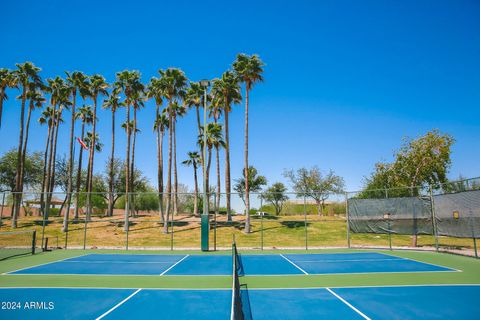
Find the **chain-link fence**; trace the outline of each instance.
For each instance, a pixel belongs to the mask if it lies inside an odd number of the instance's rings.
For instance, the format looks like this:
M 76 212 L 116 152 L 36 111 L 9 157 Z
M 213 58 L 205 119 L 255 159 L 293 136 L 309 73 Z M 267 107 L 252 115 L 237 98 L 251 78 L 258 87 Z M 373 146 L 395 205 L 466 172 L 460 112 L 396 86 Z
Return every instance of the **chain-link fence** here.
M 234 235 L 239 248 L 265 249 L 296 248 L 304 249 L 361 247 L 410 248 L 476 254 L 476 240 L 480 233 L 480 179 L 471 179 L 434 188 L 403 188 L 331 194 L 314 198 L 296 193 L 250 193 L 250 213 L 246 214 L 245 197 L 241 194 L 210 193 L 208 200 L 210 222 L 209 241 L 211 250 L 229 249 Z M 12 215 L 14 198 L 12 193 L 0 193 L 0 231 L 37 230 L 37 247 L 49 250 L 56 248 L 71 249 L 199 249 L 201 238 L 201 224 L 200 215 L 203 210 L 203 194 L 185 193 L 170 196 L 156 193 L 131 193 L 128 197 L 124 194 L 93 193 L 89 195 L 84 193 L 72 194 L 69 207 L 67 193 L 54 193 L 46 194 L 29 192 L 22 194 L 20 210 L 16 216 Z M 251 230 L 245 230 L 249 218 Z

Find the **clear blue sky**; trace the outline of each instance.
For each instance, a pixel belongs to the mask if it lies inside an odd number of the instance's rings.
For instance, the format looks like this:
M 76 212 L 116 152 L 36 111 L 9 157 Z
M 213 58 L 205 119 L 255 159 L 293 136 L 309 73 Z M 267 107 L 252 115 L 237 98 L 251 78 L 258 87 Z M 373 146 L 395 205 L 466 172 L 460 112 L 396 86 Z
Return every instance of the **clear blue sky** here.
M 265 82 L 257 85 L 251 95 L 250 124 L 250 161 L 270 182 L 283 181 L 283 169 L 317 165 L 324 170 L 332 169 L 345 178 L 348 190 L 361 188 L 363 177 L 370 175 L 375 163 L 382 160 L 390 161 L 403 136 L 416 137 L 435 127 L 456 137 L 450 178 L 480 175 L 480 1 L 446 1 L 248 1 L 18 1 L 6 0 L 2 4 L 0 55 L 0 67 L 13 68 L 16 62 L 31 61 L 43 69 L 41 76 L 45 78 L 62 75 L 64 70 L 103 74 L 111 82 L 116 72 L 125 69 L 141 70 L 145 83 L 161 68 L 180 67 L 193 80 L 216 77 L 229 68 L 237 53 L 257 53 L 265 63 Z M 151 129 L 154 106 L 150 101 L 138 117 L 142 132 L 138 138 L 137 161 L 139 168 L 154 181 L 156 175 L 155 142 Z M 10 99 L 4 106 L 4 124 L 0 133 L 0 154 L 16 145 L 18 134 L 19 102 L 12 99 L 18 93 L 10 91 Z M 232 178 L 238 178 L 242 169 L 244 105 L 234 106 L 231 120 Z M 178 158 L 183 160 L 187 151 L 195 149 L 195 119 L 193 112 L 178 122 Z M 102 170 L 109 153 L 110 127 L 108 112 L 100 110 L 100 134 L 106 149 L 96 157 L 96 171 Z M 43 150 L 46 128 L 34 124 L 29 149 Z M 60 134 L 60 153 L 68 153 L 68 129 L 66 124 Z M 179 165 L 179 180 L 192 186 L 192 171 Z M 117 156 L 124 157 L 125 134 L 118 129 Z M 125 115 L 120 111 L 116 122 L 122 122 Z

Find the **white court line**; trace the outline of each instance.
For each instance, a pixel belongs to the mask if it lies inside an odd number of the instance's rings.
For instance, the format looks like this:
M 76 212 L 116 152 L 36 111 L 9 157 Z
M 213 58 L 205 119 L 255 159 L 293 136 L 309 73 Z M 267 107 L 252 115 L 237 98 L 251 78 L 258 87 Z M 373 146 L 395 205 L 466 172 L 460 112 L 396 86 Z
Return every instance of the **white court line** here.
M 170 267 L 160 274 L 160 276 L 162 276 L 167 272 L 177 265 L 188 257 L 191 256 L 187 254 L 186 256 L 185 256 Z
M 57 260 L 50 262 L 43 263 L 28 267 L 22 268 L 7 272 L 2 273 L 2 275 L 10 275 L 14 272 L 22 271 L 28 269 L 46 265 L 55 263 L 60 262 L 64 262 L 67 260 L 73 259 L 84 256 L 91 255 L 89 254 L 80 255 L 80 256 L 65 258 L 66 259 Z
M 343 262 L 366 262 L 385 261 L 395 261 L 402 260 L 402 258 L 384 258 L 382 259 L 355 259 L 335 260 L 296 260 L 296 262 L 316 263 L 316 262 L 320 263 L 324 263 L 324 262 L 328 263 Z
M 293 262 L 287 258 L 282 254 L 278 254 L 294 266 L 301 271 L 306 275 L 308 275 L 308 273 Z
M 140 288 L 123 300 L 116 305 L 100 316 L 95 319 L 98 320 L 99 320 L 103 318 L 120 306 L 123 304 L 135 295 L 140 291 L 143 290 Z
M 462 270 L 457 269 L 440 265 L 435 264 L 422 261 L 409 258 L 399 256 L 391 255 L 393 254 L 383 253 L 384 252 L 380 253 L 383 254 L 387 256 L 395 257 L 399 257 L 399 258 L 416 262 L 425 264 L 434 266 L 448 269 L 459 272 L 462 272 Z M 421 251 L 416 251 L 419 252 Z
M 85 260 L 81 261 L 64 261 L 62 262 L 69 263 L 83 263 L 88 264 L 92 263 L 111 264 L 170 264 L 173 262 L 171 261 L 160 261 L 156 262 L 150 261 L 139 262 L 131 261 L 122 261 L 102 260 L 95 260 L 89 261 Z
M 370 318 L 363 313 L 348 302 L 340 296 L 334 292 L 329 288 L 324 288 L 337 298 L 349 307 L 356 312 L 365 319 L 367 320 L 371 320 L 371 318 Z

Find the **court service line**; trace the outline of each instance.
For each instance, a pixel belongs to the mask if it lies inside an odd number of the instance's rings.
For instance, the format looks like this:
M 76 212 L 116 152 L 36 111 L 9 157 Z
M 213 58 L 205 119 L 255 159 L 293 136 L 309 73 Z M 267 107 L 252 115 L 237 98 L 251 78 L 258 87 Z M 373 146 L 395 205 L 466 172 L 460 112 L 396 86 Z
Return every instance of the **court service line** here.
M 99 320 L 103 318 L 109 314 L 117 308 L 123 304 L 135 295 L 143 289 L 140 288 L 138 289 L 116 305 L 100 316 L 95 319 L 98 320 Z
M 296 264 L 289 259 L 284 256 L 283 254 L 279 254 L 279 255 L 290 263 L 306 275 L 308 275 L 308 273 L 304 270 L 301 268 Z
M 371 320 L 371 318 L 370 318 L 363 313 L 352 305 L 347 301 L 327 287 L 325 289 L 341 301 L 365 319 L 367 320 Z
M 159 275 L 162 276 L 174 267 L 184 260 L 191 255 L 188 254 L 187 255 L 178 261 L 163 272 Z

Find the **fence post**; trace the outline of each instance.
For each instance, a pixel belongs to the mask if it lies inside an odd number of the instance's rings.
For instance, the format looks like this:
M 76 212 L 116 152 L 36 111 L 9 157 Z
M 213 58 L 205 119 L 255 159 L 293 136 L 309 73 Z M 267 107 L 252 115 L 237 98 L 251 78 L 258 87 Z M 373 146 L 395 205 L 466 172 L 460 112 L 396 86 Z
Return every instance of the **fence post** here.
M 64 214 L 68 214 L 67 221 L 66 219 L 65 232 L 65 236 L 64 249 L 66 250 L 68 246 L 68 239 L 69 225 L 68 227 L 69 221 L 68 221 L 70 206 L 67 206 L 67 212 Z M 71 201 L 71 192 L 70 194 L 70 203 Z M 67 191 L 67 197 L 69 196 Z
M 169 209 L 172 211 L 170 224 L 171 224 L 170 242 L 170 250 L 173 251 L 174 249 L 174 217 L 173 206 L 173 201 L 175 201 L 175 198 L 176 194 L 173 198 L 172 195 L 173 194 L 170 194 L 170 198 L 172 202 L 172 204 Z M 208 205 L 207 206 L 208 208 Z
M 48 200 L 46 200 L 46 203 L 48 203 L 48 207 L 47 205 L 43 214 L 42 227 L 42 235 L 41 248 L 44 248 L 45 231 L 46 219 L 47 215 L 48 217 L 49 210 L 49 206 L 50 204 Z M 47 191 L 45 200 L 46 199 L 48 198 L 48 193 Z
M 430 202 L 431 206 L 432 224 L 434 238 L 436 251 L 438 252 L 439 251 L 438 234 L 437 226 L 436 222 L 436 218 L 434 202 L 432 187 L 430 184 L 429 188 Z
M 3 216 L 4 204 L 5 196 L 5 192 L 2 192 L 2 204 L 0 210 L 0 226 L 3 225 Z
M 129 222 L 130 215 L 127 215 L 127 218 L 125 222 L 127 224 L 126 229 L 126 239 L 125 250 L 128 251 L 129 247 L 129 234 L 130 224 L 130 220 Z
M 303 197 L 304 207 L 304 220 L 305 238 L 305 250 L 308 250 L 308 230 L 307 226 L 308 226 L 307 220 L 306 203 L 306 197 L 304 193 Z
M 217 197 L 216 193 L 214 193 L 214 209 L 215 207 L 214 214 L 214 251 L 216 251 L 216 247 L 217 237 L 216 233 L 217 229 L 217 212 L 219 209 L 217 205 L 217 201 L 216 197 Z
M 348 200 L 348 192 L 345 192 L 345 197 L 346 215 L 346 224 L 347 246 L 349 248 L 351 248 L 350 238 L 350 234 L 349 217 Z
M 392 250 L 392 245 L 391 230 L 391 226 L 390 213 L 386 213 L 388 214 L 387 221 L 388 236 L 389 242 L 389 248 L 391 252 Z M 388 199 L 388 189 L 385 188 L 385 198 Z
M 84 218 L 84 231 L 83 246 L 83 250 L 87 249 L 86 248 L 86 244 L 87 228 L 87 211 L 89 210 L 88 207 L 88 203 L 87 206 Z
M 263 252 L 264 248 L 264 234 L 263 217 L 263 211 L 260 211 L 261 221 L 261 249 Z M 262 210 L 263 204 L 263 198 L 261 194 L 260 195 L 260 210 Z

